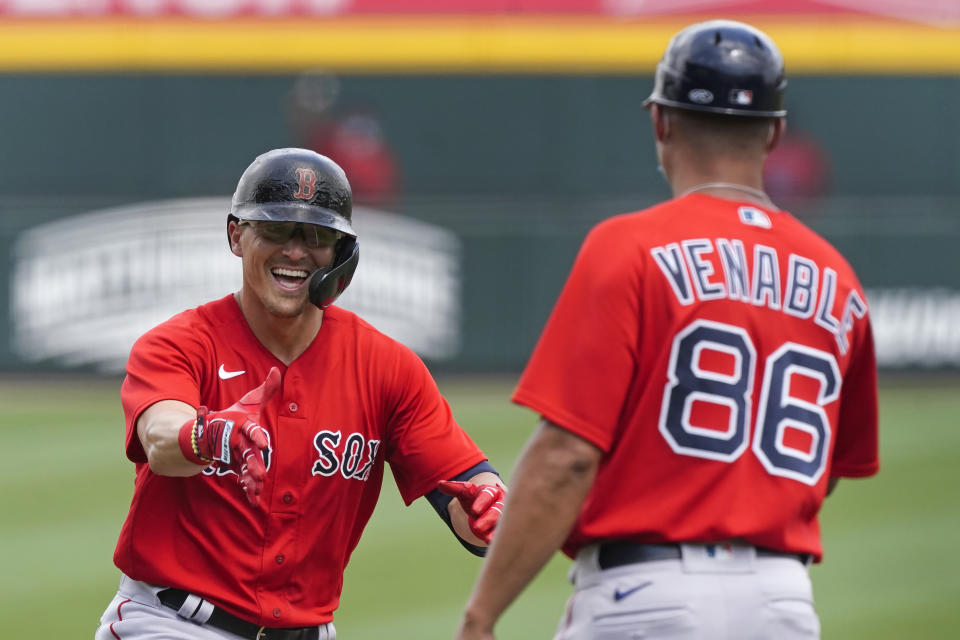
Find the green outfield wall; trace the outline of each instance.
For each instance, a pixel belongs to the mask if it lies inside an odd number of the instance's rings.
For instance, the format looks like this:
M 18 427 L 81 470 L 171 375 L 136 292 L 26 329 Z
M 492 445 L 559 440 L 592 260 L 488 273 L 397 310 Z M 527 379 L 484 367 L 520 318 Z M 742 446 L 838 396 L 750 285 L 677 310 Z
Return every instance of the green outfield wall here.
M 516 370 L 525 362 L 587 229 L 609 215 L 645 207 L 667 196 L 667 187 L 657 172 L 648 120 L 640 105 L 652 87 L 652 77 L 629 75 L 410 75 L 340 74 L 336 79 L 336 101 L 322 115 L 303 108 L 295 74 L 75 74 L 0 74 L 0 251 L 0 370 L 71 368 L 69 359 L 29 360 L 17 347 L 11 304 L 19 239 L 28 228 L 58 220 L 67 228 L 84 213 L 149 201 L 229 195 L 244 167 L 259 153 L 273 147 L 310 145 L 305 125 L 323 126 L 358 111 L 375 121 L 400 177 L 385 209 L 448 231 L 458 240 L 458 347 L 429 363 L 437 369 L 464 371 Z M 920 76 L 796 76 L 788 85 L 789 127 L 821 151 L 823 176 L 815 196 L 787 196 L 780 202 L 830 239 L 848 256 L 888 319 L 889 340 L 897 339 L 887 366 L 960 367 L 960 250 L 960 77 L 929 74 Z M 66 260 L 54 266 L 65 274 L 77 267 Z M 56 225 L 43 232 L 56 240 Z

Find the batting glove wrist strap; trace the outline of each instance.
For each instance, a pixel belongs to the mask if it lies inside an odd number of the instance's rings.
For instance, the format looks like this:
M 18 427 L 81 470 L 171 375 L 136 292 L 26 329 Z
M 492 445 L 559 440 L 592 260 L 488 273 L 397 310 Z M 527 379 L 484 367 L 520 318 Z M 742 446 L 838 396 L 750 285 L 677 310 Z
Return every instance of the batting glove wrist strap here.
M 206 407 L 200 406 L 197 411 L 197 417 L 183 424 L 179 433 L 178 440 L 182 453 L 187 460 L 195 464 L 206 467 L 215 462 L 213 458 L 203 452 L 200 447 L 201 439 L 205 430 L 205 423 L 207 411 Z
M 253 505 L 257 505 L 266 477 L 266 459 L 263 454 L 270 448 L 269 434 L 259 423 L 262 408 L 279 388 L 281 379 L 278 368 L 273 367 L 262 384 L 247 393 L 231 406 L 221 411 L 210 411 L 205 407 L 199 407 L 196 420 L 189 421 L 181 427 L 178 439 L 181 451 L 187 460 L 201 466 L 214 466 L 221 471 L 220 475 L 235 473 L 248 500 Z
M 491 540 L 503 509 L 503 504 L 506 498 L 506 491 L 504 487 L 486 484 L 476 485 L 469 482 L 441 481 L 438 486 L 439 491 L 456 498 L 468 516 L 468 524 L 472 533 L 489 544 Z

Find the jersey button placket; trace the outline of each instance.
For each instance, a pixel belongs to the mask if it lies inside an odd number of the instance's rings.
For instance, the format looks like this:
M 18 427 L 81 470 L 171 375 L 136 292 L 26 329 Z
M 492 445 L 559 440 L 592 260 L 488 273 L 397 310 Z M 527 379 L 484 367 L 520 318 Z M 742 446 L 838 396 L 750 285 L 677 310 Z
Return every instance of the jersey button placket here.
M 294 501 L 294 497 L 292 493 L 291 492 L 287 492 L 283 494 L 282 499 L 283 503 L 288 505 L 293 503 Z
M 299 407 L 297 403 L 295 402 L 290 402 L 288 405 L 288 409 L 291 413 L 295 413 L 298 411 Z

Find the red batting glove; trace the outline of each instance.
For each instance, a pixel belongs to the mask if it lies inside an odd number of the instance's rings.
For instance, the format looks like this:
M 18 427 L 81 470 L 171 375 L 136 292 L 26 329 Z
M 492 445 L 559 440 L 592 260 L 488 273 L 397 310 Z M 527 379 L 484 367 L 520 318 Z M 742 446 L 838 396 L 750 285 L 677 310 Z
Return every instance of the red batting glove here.
M 244 395 L 241 399 L 226 409 L 212 412 L 199 406 L 196 420 L 187 421 L 180 429 L 179 442 L 181 450 L 186 459 L 198 465 L 232 469 L 236 472 L 248 500 L 253 505 L 257 505 L 266 475 L 263 453 L 269 445 L 269 437 L 265 429 L 258 424 L 261 410 L 280 386 L 280 374 L 278 368 L 273 367 L 262 384 Z
M 469 482 L 453 481 L 440 481 L 437 488 L 443 493 L 456 498 L 467 514 L 469 527 L 472 533 L 489 544 L 492 539 L 494 530 L 501 515 L 506 494 L 506 489 L 500 486 L 487 484 L 477 485 Z

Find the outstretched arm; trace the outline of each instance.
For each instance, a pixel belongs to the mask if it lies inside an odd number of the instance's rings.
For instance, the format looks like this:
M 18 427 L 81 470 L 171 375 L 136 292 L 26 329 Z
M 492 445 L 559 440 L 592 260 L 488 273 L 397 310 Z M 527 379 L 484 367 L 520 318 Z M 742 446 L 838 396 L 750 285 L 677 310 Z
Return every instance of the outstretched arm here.
M 522 453 L 511 480 L 512 488 L 495 537 L 465 610 L 457 636 L 460 640 L 493 638 L 493 629 L 497 620 L 563 544 L 593 483 L 602 453 L 596 446 L 542 418 L 540 425 Z
M 186 459 L 179 444 L 179 434 L 184 423 L 197 419 L 197 410 L 188 404 L 173 400 L 163 400 L 152 405 L 141 414 L 137 422 L 137 432 L 147 457 L 151 470 L 158 475 L 189 477 L 200 472 L 204 467 Z
M 248 392 L 230 407 L 220 411 L 210 411 L 205 407 L 194 408 L 180 401 L 166 400 L 155 403 L 146 409 L 137 421 L 137 433 L 152 471 L 159 475 L 184 477 L 195 475 L 209 465 L 234 470 L 250 503 L 256 505 L 266 476 L 263 452 L 269 445 L 269 434 L 258 424 L 261 410 L 280 386 L 281 377 L 278 369 L 273 367 L 261 385 Z

